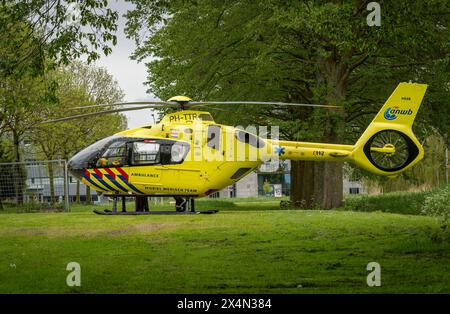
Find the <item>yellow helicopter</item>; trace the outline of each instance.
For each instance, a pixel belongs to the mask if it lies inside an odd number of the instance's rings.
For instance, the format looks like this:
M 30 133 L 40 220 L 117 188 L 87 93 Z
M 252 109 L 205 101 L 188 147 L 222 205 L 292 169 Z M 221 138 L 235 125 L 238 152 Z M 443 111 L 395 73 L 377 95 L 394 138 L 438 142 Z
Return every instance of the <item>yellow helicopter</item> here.
M 206 196 L 234 183 L 242 178 L 266 161 L 287 159 L 292 160 L 335 161 L 350 162 L 375 174 L 393 177 L 411 167 L 423 158 L 425 152 L 412 131 L 412 126 L 427 88 L 426 84 L 408 83 L 400 83 L 359 139 L 354 145 L 285 141 L 274 138 L 268 139 L 242 129 L 216 123 L 209 112 L 191 109 L 213 105 L 257 104 L 263 105 L 302 106 L 332 108 L 336 106 L 271 102 L 232 101 L 216 102 L 196 102 L 185 96 L 176 96 L 165 102 L 138 102 L 114 104 L 106 106 L 144 105 L 138 107 L 113 109 L 76 115 L 51 121 L 61 121 L 108 113 L 153 108 L 175 108 L 180 110 L 164 116 L 159 123 L 124 131 L 103 139 L 78 152 L 68 163 L 71 174 L 96 191 L 105 195 L 113 197 L 113 210 L 95 211 L 99 214 L 149 214 L 147 196 L 175 197 L 175 213 L 200 213 L 194 209 L 194 199 Z M 136 212 L 126 212 L 125 199 L 128 195 L 136 198 Z M 117 201 L 120 196 L 123 202 L 122 211 L 117 211 Z M 80 109 L 104 106 L 96 105 L 75 108 Z

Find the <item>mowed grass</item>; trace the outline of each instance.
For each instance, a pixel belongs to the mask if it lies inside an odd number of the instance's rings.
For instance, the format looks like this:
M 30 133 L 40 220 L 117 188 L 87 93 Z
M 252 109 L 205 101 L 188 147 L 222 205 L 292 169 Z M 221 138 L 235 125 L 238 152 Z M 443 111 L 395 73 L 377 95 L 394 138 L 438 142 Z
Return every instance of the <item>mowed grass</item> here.
M 312 293 L 450 293 L 450 243 L 446 240 L 435 242 L 430 237 L 440 229 L 435 220 L 429 217 L 376 212 L 279 210 L 278 201 L 271 199 L 251 199 L 234 202 L 209 200 L 198 203 L 198 209 L 217 208 L 220 212 L 212 215 L 118 216 L 101 216 L 91 213 L 92 207 L 77 206 L 71 213 L 11 213 L 0 215 L 0 293 Z M 67 287 L 66 281 L 68 262 L 78 262 L 81 266 L 81 287 Z M 378 262 L 381 266 L 381 287 L 367 287 L 366 280 L 368 273 L 366 267 L 369 262 Z M 167 204 L 159 208 L 169 208 Z

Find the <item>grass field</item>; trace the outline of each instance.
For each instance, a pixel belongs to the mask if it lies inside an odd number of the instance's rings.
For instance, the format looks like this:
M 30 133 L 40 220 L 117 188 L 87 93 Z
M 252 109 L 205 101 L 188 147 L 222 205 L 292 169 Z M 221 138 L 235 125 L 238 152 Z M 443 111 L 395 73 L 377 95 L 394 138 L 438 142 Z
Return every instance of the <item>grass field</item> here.
M 380 212 L 297 210 L 281 210 L 274 199 L 249 199 L 233 201 L 204 201 L 198 203 L 198 208 L 220 209 L 219 213 L 213 215 L 119 216 L 99 216 L 92 213 L 93 206 L 72 206 L 72 213 L 7 213 L 0 215 L 0 293 L 319 293 L 433 293 L 450 293 L 450 243 L 449 239 L 432 240 L 432 235 L 438 232 L 438 225 L 432 217 Z M 366 265 L 373 260 L 381 265 L 381 287 L 368 287 L 366 283 Z M 67 287 L 66 282 L 66 265 L 73 261 L 81 264 L 81 287 Z

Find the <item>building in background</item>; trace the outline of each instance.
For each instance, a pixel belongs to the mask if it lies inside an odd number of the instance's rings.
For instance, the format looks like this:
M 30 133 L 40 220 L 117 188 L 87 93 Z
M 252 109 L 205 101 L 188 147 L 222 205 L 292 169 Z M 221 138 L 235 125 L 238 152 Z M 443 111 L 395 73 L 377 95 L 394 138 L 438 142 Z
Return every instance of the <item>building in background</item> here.
M 49 162 L 43 161 L 28 161 L 24 163 L 24 168 L 26 175 L 25 186 L 26 184 L 25 197 L 30 197 L 41 202 L 50 202 L 51 198 L 49 170 L 48 166 Z M 62 202 L 65 192 L 64 183 L 64 175 L 65 168 L 64 161 L 55 161 L 51 162 L 53 170 L 53 186 L 56 202 Z M 68 174 L 68 180 L 69 202 L 75 202 L 77 197 L 77 180 Z M 86 202 L 86 187 L 83 183 L 79 183 L 79 196 L 82 203 Z M 100 202 L 101 199 L 95 190 L 91 189 L 90 192 L 92 202 Z
M 210 195 L 211 198 L 253 197 L 264 196 L 278 197 L 289 196 L 291 183 L 290 176 L 291 165 L 289 160 L 284 160 L 278 164 L 264 163 L 256 170 L 252 172 L 242 179 L 234 184 L 229 186 L 222 190 Z M 344 194 L 368 194 L 361 181 L 352 181 L 344 175 L 343 186 L 343 190 Z

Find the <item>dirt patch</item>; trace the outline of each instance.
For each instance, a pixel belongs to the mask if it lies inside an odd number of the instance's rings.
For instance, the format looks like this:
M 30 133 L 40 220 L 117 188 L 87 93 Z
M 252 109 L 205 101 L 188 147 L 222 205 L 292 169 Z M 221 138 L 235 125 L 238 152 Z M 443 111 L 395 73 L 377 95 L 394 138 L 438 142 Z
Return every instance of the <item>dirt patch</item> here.
M 139 234 L 154 233 L 163 230 L 174 230 L 180 225 L 176 223 L 141 223 L 139 224 L 131 225 L 118 229 L 110 230 L 105 233 L 106 235 L 115 236 L 129 234 Z M 102 232 L 99 233 L 102 234 Z
M 36 236 L 45 235 L 47 231 L 42 228 L 35 227 L 31 227 L 29 228 L 14 228 L 3 230 L 0 231 L 0 235 L 3 236 L 12 236 L 19 235 L 32 236 Z
M 154 231 L 170 229 L 172 230 L 176 228 L 181 224 L 177 223 L 142 223 L 140 224 L 132 225 L 133 229 L 138 232 L 150 232 Z
M 150 234 L 165 230 L 174 230 L 181 224 L 173 223 L 138 223 L 140 224 L 128 225 L 118 228 L 113 227 L 109 228 L 102 227 L 93 229 L 76 227 L 40 227 L 18 228 L 8 228 L 0 231 L 0 236 L 38 236 L 57 237 L 80 236 L 86 237 L 109 236 L 118 236 L 130 234 Z

